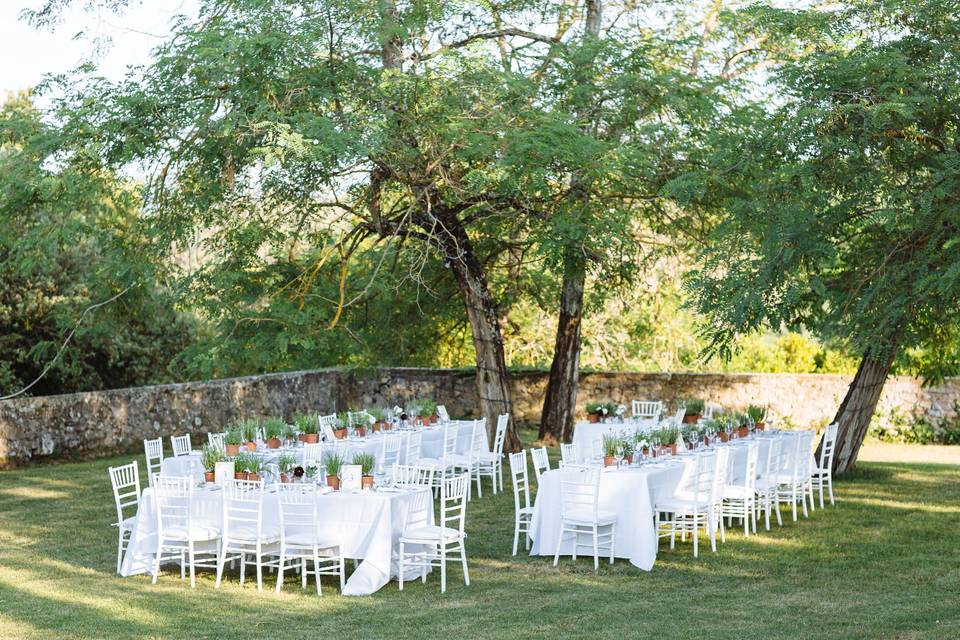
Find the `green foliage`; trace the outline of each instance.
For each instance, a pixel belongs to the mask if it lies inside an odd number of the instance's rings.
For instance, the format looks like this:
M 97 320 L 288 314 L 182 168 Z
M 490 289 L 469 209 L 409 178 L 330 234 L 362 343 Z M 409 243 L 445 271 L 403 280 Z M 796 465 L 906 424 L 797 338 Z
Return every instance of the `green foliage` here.
M 243 441 L 243 432 L 240 424 L 234 424 L 229 426 L 228 426 L 225 432 L 224 441 L 226 445 L 240 445 Z
M 375 456 L 370 453 L 358 453 L 353 456 L 352 464 L 362 466 L 362 475 L 371 475 L 372 472 L 375 466 Z
M 290 473 L 296 465 L 296 457 L 289 453 L 282 453 L 278 459 L 278 468 L 281 473 Z
M 767 411 L 766 407 L 763 407 L 755 405 L 749 405 L 746 410 L 746 414 L 753 424 L 759 423 L 764 421 L 766 416 Z
M 240 422 L 239 424 L 242 438 L 244 442 L 255 442 L 257 439 L 257 435 L 260 424 L 258 420 L 254 419 L 248 419 Z
M 217 463 L 225 460 L 226 458 L 222 450 L 212 445 L 204 445 L 201 451 L 201 463 L 205 471 L 210 472 L 214 471 Z
M 313 434 L 318 432 L 319 424 L 317 416 L 304 414 L 298 414 L 294 416 L 294 422 L 297 428 L 301 433 L 308 434 Z
M 960 444 L 960 403 L 954 403 L 951 417 L 931 418 L 922 411 L 904 411 L 894 410 L 887 416 L 878 416 L 870 424 L 868 436 L 882 441 L 921 444 L 933 444 L 956 445 Z
M 328 452 L 323 459 L 323 464 L 327 477 L 339 477 L 341 468 L 344 463 L 343 457 L 333 452 Z
M 286 424 L 281 418 L 267 418 L 262 424 L 263 431 L 265 439 L 280 438 L 283 434 Z
M 679 406 L 681 406 L 685 409 L 686 415 L 702 415 L 705 408 L 705 402 L 701 399 L 685 399 L 678 402 Z

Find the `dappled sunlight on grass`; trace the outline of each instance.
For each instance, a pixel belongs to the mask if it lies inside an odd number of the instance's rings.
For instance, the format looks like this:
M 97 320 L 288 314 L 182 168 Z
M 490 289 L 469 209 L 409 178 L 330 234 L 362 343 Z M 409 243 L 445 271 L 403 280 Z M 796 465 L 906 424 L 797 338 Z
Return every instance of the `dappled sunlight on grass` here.
M 4 496 L 37 500 L 60 500 L 69 498 L 71 494 L 65 491 L 49 489 L 28 485 L 9 488 L 0 489 L 0 497 Z

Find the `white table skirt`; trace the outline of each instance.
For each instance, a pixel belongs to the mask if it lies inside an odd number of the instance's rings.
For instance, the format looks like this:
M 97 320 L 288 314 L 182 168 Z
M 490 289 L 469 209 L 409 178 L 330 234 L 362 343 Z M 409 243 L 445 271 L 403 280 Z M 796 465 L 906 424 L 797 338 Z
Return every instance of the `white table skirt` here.
M 658 498 L 662 499 L 670 496 L 681 482 L 687 465 L 677 461 L 667 464 L 602 472 L 599 493 L 599 508 L 617 513 L 615 557 L 628 559 L 634 566 L 649 571 L 653 567 L 657 552 L 657 541 L 654 523 L 653 505 Z M 560 529 L 560 483 L 562 474 L 574 472 L 555 469 L 542 474 L 538 490 L 530 530 L 532 542 L 531 555 L 553 556 L 556 552 Z M 569 555 L 573 552 L 574 539 L 567 535 L 560 549 L 561 555 Z
M 339 540 L 343 556 L 362 561 L 346 583 L 343 595 L 366 595 L 376 592 L 398 573 L 396 558 L 401 533 L 412 514 L 416 492 L 428 493 L 429 521 L 434 522 L 432 493 L 426 488 L 413 491 L 389 492 L 366 491 L 357 493 L 335 492 L 317 496 L 321 517 L 318 532 L 321 536 Z M 146 489 L 143 493 L 130 545 L 121 565 L 121 575 L 126 576 L 150 572 L 156 549 L 156 508 L 152 489 Z M 223 515 L 222 491 L 208 487 L 195 489 L 194 498 L 194 522 L 221 528 Z M 280 514 L 277 494 L 268 490 L 264 498 L 264 522 L 276 521 Z M 410 575 L 411 580 L 419 576 L 418 568 Z
M 422 429 L 421 457 L 432 458 L 443 458 L 443 426 L 432 426 Z M 465 454 L 469 452 L 471 447 L 472 429 L 466 428 L 459 428 L 457 438 L 456 453 L 461 454 Z

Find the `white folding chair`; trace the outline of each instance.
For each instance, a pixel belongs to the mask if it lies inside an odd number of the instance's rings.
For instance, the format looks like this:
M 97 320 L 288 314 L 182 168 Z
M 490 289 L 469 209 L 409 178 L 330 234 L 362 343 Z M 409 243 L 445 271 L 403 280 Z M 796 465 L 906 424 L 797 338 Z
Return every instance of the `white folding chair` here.
M 819 460 L 812 474 L 812 489 L 819 491 L 819 499 L 820 507 L 824 509 L 824 486 L 828 489 L 830 505 L 835 505 L 833 490 L 832 477 L 832 466 L 838 430 L 838 425 L 834 422 L 827 427 L 821 443 Z
M 418 431 L 414 431 L 407 434 L 407 440 L 403 462 L 409 465 L 415 464 L 419 460 L 421 456 L 422 436 L 422 432 Z
M 322 415 L 318 415 L 318 425 L 325 441 L 330 442 L 334 442 L 336 439 L 334 433 L 334 429 L 337 425 L 337 416 L 335 412 L 334 414 Z
M 402 436 L 398 434 L 388 434 L 383 437 L 381 452 L 377 463 L 382 472 L 400 462 L 400 454 L 402 443 Z
M 766 458 L 762 463 L 755 486 L 756 496 L 756 508 L 758 512 L 762 506 L 765 516 L 765 530 L 770 531 L 770 511 L 774 509 L 778 525 L 782 526 L 782 519 L 777 498 L 779 467 L 781 459 L 782 436 L 770 437 Z
M 715 488 L 717 484 L 718 450 L 698 454 L 695 459 L 693 473 L 684 487 L 668 499 L 659 501 L 655 505 L 655 526 L 658 538 L 670 537 L 670 549 L 675 548 L 675 539 L 678 532 L 684 540 L 687 533 L 692 533 L 694 558 L 699 556 L 699 532 L 701 528 L 706 529 L 711 541 L 712 550 L 716 551 L 715 518 Z M 669 515 L 669 519 L 664 518 Z
M 141 488 L 137 461 L 129 464 L 108 469 L 111 481 L 117 514 L 117 521 L 111 526 L 116 526 L 118 530 L 117 572 L 120 573 L 123 556 L 128 544 L 136 523 L 137 512 L 140 502 Z M 124 509 L 133 507 L 133 515 L 125 516 Z
M 182 581 L 184 577 L 185 560 L 189 561 L 190 581 L 191 588 L 195 588 L 195 567 L 217 568 L 216 561 L 197 561 L 196 543 L 218 541 L 220 537 L 220 527 L 210 526 L 194 522 L 194 481 L 191 477 L 158 476 L 154 480 L 154 497 L 156 504 L 157 530 L 157 543 L 155 559 L 152 574 L 152 582 L 156 584 L 161 564 L 164 560 L 179 559 Z
M 301 587 L 306 590 L 308 574 L 313 574 L 316 582 L 317 595 L 322 595 L 320 575 L 334 575 L 339 577 L 341 592 L 344 586 L 344 559 L 341 553 L 339 541 L 318 534 L 319 522 L 316 486 L 312 485 L 282 484 L 278 486 L 280 534 L 280 546 L 277 581 L 275 591 L 279 593 L 283 583 L 285 569 L 299 567 L 301 575 Z M 313 571 L 309 570 L 311 560 L 313 564 Z
M 756 441 L 748 443 L 744 472 L 744 479 L 742 483 L 736 484 L 725 484 L 722 489 L 721 517 L 730 518 L 742 518 L 745 536 L 749 536 L 750 532 L 749 524 L 752 522 L 754 534 L 756 531 L 756 486 L 759 445 Z
M 412 462 L 407 459 L 407 464 L 432 467 L 435 471 L 434 482 L 434 488 L 439 491 L 443 485 L 443 481 L 454 474 L 457 468 L 469 466 L 469 458 L 465 461 L 464 456 L 456 454 L 458 435 L 461 425 L 458 421 L 453 421 L 442 426 L 443 446 L 440 458 L 422 457 Z M 464 428 L 473 428 L 473 421 L 466 421 Z
M 588 547 L 580 542 L 580 537 L 586 535 L 591 536 L 591 542 L 588 548 L 592 549 L 595 572 L 599 572 L 599 552 L 604 549 L 609 550 L 609 560 L 612 565 L 614 558 L 617 514 L 599 509 L 599 493 L 600 473 L 599 469 L 580 469 L 576 470 L 565 468 L 560 481 L 561 505 L 561 520 L 553 566 L 558 564 L 565 534 L 573 534 L 573 546 L 572 559 L 576 560 L 579 547 Z
M 580 456 L 579 448 L 576 444 L 570 443 L 568 444 L 560 444 L 561 456 L 562 462 L 566 464 L 575 464 L 579 462 Z
M 531 455 L 535 474 L 538 484 L 539 483 L 543 472 L 550 470 L 548 452 L 546 446 L 541 448 L 535 448 L 531 449 Z
M 792 519 L 795 523 L 797 519 L 797 501 L 801 502 L 803 517 L 809 517 L 807 506 L 807 493 L 810 485 L 811 447 L 813 436 L 813 431 L 801 431 L 790 435 L 788 442 L 783 444 L 788 454 L 785 463 L 781 468 L 777 478 L 778 483 L 777 496 L 778 502 L 787 502 L 791 503 Z
M 225 450 L 225 433 L 213 433 L 211 432 L 207 434 L 208 436 L 208 444 L 220 450 Z
M 319 443 L 304 443 L 303 448 L 303 463 L 304 467 L 313 466 L 319 467 L 321 465 L 323 456 L 323 444 Z
M 188 433 L 181 436 L 170 436 L 172 446 L 173 456 L 176 457 L 192 454 L 192 446 L 190 436 Z
M 262 591 L 262 572 L 264 566 L 279 567 L 279 560 L 263 562 L 270 546 L 279 542 L 280 534 L 279 526 L 276 522 L 263 523 L 263 480 L 235 480 L 224 488 L 223 499 L 223 519 L 222 536 L 217 566 L 216 588 L 220 587 L 224 567 L 227 561 L 240 560 L 240 584 L 243 585 L 248 554 L 253 554 L 256 567 L 258 591 Z
M 446 590 L 447 557 L 451 554 L 458 554 L 462 565 L 465 585 L 470 586 L 464 542 L 466 535 L 464 530 L 467 493 L 470 481 L 470 474 L 464 473 L 443 480 L 441 492 L 440 525 L 418 524 L 405 528 L 399 540 L 399 589 L 403 590 L 405 567 L 422 568 L 422 580 L 426 582 L 426 572 L 429 567 L 439 567 L 441 572 L 441 594 Z M 415 548 L 407 552 L 411 544 Z
M 144 443 L 146 463 L 146 469 L 148 480 L 148 486 L 152 487 L 155 475 L 159 473 L 162 467 L 163 455 L 163 446 L 162 437 L 151 440 L 144 439 Z
M 533 509 L 530 504 L 530 497 L 526 458 L 526 450 L 515 453 L 510 453 L 509 460 L 515 506 L 515 528 L 513 544 L 513 556 L 517 554 L 520 533 L 524 535 L 525 549 L 529 549 L 529 530 L 533 514 Z

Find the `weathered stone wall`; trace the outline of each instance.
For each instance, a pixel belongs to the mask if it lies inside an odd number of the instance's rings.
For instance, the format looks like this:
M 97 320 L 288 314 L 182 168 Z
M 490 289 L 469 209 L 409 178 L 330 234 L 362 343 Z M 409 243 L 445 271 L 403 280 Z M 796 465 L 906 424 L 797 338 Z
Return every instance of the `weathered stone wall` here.
M 0 466 L 53 457 L 89 457 L 140 448 L 143 439 L 189 432 L 198 435 L 221 430 L 226 423 L 240 417 L 281 415 L 287 418 L 298 412 L 329 412 L 364 406 L 391 406 L 425 396 L 446 404 L 452 416 L 475 415 L 478 404 L 472 371 L 392 368 L 367 371 L 333 369 L 284 373 L 231 379 L 0 401 Z M 604 372 L 582 374 L 579 397 L 580 410 L 589 401 L 611 400 L 628 404 L 631 399 L 659 399 L 670 403 L 681 398 L 701 398 L 729 407 L 743 407 L 750 403 L 770 405 L 772 417 L 799 425 L 822 424 L 832 418 L 851 377 L 838 375 L 751 374 L 672 374 Z M 882 417 L 894 410 L 952 414 L 960 395 L 960 380 L 949 380 L 938 388 L 923 388 L 917 380 L 900 377 L 887 381 L 878 412 Z M 547 377 L 545 372 L 518 372 L 512 376 L 516 420 L 538 423 Z

